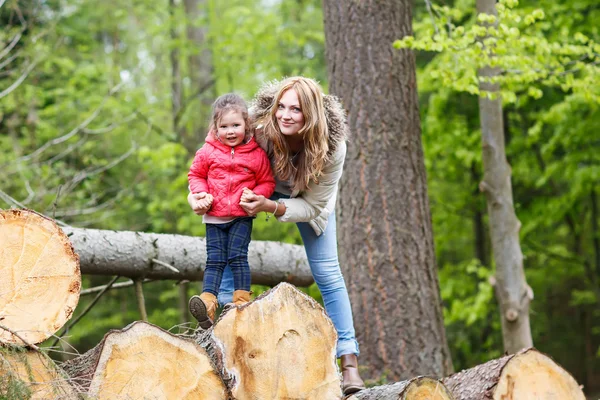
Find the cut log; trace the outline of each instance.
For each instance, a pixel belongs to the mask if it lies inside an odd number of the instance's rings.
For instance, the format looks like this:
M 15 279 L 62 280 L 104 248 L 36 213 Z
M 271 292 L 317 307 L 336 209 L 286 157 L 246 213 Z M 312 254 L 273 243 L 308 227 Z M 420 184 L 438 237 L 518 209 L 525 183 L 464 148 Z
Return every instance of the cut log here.
M 78 395 L 68 383 L 67 378 L 48 356 L 38 351 L 0 348 L 0 398 L 47 399 L 59 399 L 63 400 L 78 399 Z
M 385 385 L 371 388 L 361 391 L 350 397 L 346 400 L 453 400 L 454 398 L 443 384 L 437 379 L 426 377 L 417 377 L 410 380 L 400 382 L 389 385 Z
M 56 332 L 70 319 L 79 299 L 81 280 L 78 257 L 74 252 L 69 239 L 53 221 L 30 210 L 5 210 L 0 212 L 0 324 L 9 329 L 0 329 L 0 342 L 19 345 L 40 343 Z
M 457 400 L 495 400 L 518 399 L 552 400 L 561 399 L 586 400 L 583 392 L 573 377 L 549 357 L 533 349 L 527 349 L 512 355 L 503 357 L 455 374 L 441 380 L 451 392 Z
M 234 307 L 222 315 L 213 328 L 200 334 L 198 341 L 212 355 L 234 398 L 238 400 L 255 399 L 340 399 L 342 394 L 335 353 L 337 338 L 335 328 L 322 307 L 314 300 L 289 284 L 283 283 L 263 294 L 253 301 L 239 308 Z
M 202 280 L 206 261 L 206 247 L 204 238 L 179 235 L 72 228 L 64 228 L 71 240 L 80 258 L 82 274 L 103 275 L 117 275 L 133 278 L 167 279 L 196 281 Z M 248 256 L 252 274 L 252 283 L 273 286 L 281 282 L 287 282 L 304 287 L 311 285 L 314 281 L 302 246 L 268 241 L 251 241 Z
M 226 388 L 215 369 L 204 349 L 192 340 L 177 336 L 151 324 L 143 322 L 135 322 L 122 330 L 111 330 L 95 348 L 80 356 L 63 364 L 63 368 L 68 374 L 79 391 L 95 399 L 174 399 L 223 400 L 228 398 Z

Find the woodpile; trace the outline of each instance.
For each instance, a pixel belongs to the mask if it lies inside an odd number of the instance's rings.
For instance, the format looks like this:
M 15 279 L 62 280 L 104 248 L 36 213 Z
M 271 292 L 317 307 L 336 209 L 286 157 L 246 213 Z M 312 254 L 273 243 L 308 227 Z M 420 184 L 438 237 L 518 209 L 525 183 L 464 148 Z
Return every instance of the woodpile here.
M 541 399 L 545 400 L 560 399 L 585 400 L 585 396 L 573 377 L 549 357 L 531 348 L 503 357 L 455 374 L 441 380 L 452 393 L 456 399 L 465 400 L 476 400 L 535 399 Z
M 41 352 L 33 350 L 0 348 L 0 399 L 29 399 L 33 400 L 58 399 L 77 399 L 78 397 L 75 391 L 69 383 L 67 376 L 63 372 L 48 356 Z
M 63 364 L 64 369 L 79 392 L 94 399 L 178 399 L 223 400 L 227 398 L 226 389 L 205 350 L 193 341 L 167 332 L 160 328 L 145 322 L 135 322 L 126 328 L 109 332 L 97 346 L 84 354 Z
M 58 367 L 37 345 L 58 331 L 70 318 L 78 302 L 80 290 L 79 260 L 68 238 L 53 221 L 29 210 L 0 211 L 0 371 L 0 398 L 65 399 L 204 399 L 217 400 L 292 399 L 342 399 L 340 376 L 335 353 L 337 337 L 332 323 L 318 303 L 288 283 L 281 283 L 244 306 L 228 308 L 211 329 L 188 335 L 175 335 L 146 322 L 134 322 L 123 329 L 108 332 L 96 347 Z M 469 369 L 440 380 L 430 377 L 418 377 L 402 382 L 370 388 L 348 397 L 355 400 L 446 400 L 565 399 L 584 400 L 582 390 L 568 373 L 545 355 L 532 348 Z
M 222 316 L 211 329 L 199 335 L 198 342 L 210 351 L 218 364 L 219 372 L 225 377 L 233 397 L 240 400 L 253 399 L 337 399 L 342 396 L 335 352 L 337 336 L 331 321 L 317 302 L 291 285 L 282 283 L 242 307 L 232 308 Z
M 361 391 L 350 397 L 346 400 L 382 400 L 386 399 L 403 400 L 453 400 L 454 398 L 440 381 L 436 379 L 428 377 L 417 377 L 410 380 L 400 382 L 389 385 L 385 385 L 371 388 Z
M 53 221 L 34 212 L 26 210 L 0 210 L 0 324 L 5 328 L 0 330 L 0 342 L 10 344 L 40 343 L 55 333 L 70 319 L 78 302 L 81 285 L 78 256 L 74 252 L 69 239 Z

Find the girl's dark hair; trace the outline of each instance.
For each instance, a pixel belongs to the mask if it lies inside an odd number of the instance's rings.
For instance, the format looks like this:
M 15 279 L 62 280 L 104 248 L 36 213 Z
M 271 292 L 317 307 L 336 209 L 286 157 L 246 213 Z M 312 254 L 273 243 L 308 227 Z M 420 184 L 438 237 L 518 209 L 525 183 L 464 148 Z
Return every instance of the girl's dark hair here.
M 218 97 L 214 102 L 212 106 L 212 115 L 210 123 L 209 132 L 216 136 L 217 127 L 222 117 L 229 111 L 236 111 L 241 113 L 245 123 L 245 141 L 249 140 L 251 136 L 251 122 L 249 116 L 248 108 L 246 103 L 242 97 L 234 93 L 228 93 Z

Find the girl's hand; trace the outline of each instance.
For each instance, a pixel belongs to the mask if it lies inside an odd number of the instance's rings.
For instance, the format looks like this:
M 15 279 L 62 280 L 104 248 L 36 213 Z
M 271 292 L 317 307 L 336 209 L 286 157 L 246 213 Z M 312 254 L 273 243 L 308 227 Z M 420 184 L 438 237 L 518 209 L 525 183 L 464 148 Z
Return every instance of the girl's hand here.
M 207 193 L 203 192 L 195 194 L 190 192 L 188 195 L 188 202 L 193 211 L 198 215 L 204 215 L 210 208 L 212 204 L 213 200 L 213 196 Z
M 242 197 L 245 195 L 245 199 L 240 201 L 239 205 L 243 208 L 249 216 L 254 216 L 260 212 L 267 210 L 267 202 L 270 201 L 263 196 L 254 194 L 254 193 L 248 189 L 249 193 L 244 193 Z
M 253 198 L 250 196 L 254 195 L 253 191 L 247 188 L 244 188 L 241 197 L 241 202 L 248 202 L 248 201 Z

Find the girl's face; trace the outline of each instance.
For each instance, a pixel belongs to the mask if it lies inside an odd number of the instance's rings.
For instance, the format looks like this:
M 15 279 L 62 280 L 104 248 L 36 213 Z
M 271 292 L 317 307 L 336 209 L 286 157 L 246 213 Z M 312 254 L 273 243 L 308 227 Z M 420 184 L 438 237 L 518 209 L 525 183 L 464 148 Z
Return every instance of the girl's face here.
M 245 121 L 241 112 L 234 110 L 230 110 L 225 113 L 220 120 L 217 127 L 217 137 L 225 144 L 231 147 L 236 146 L 243 142 L 245 135 Z
M 290 89 L 284 92 L 279 102 L 276 114 L 278 125 L 283 135 L 288 136 L 297 135 L 304 125 L 304 116 L 302 112 L 296 91 L 294 89 Z

